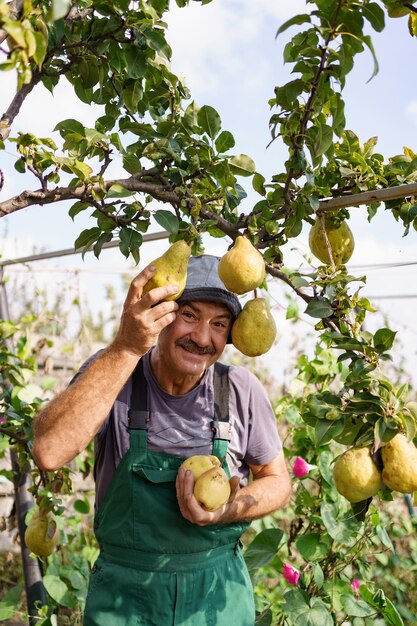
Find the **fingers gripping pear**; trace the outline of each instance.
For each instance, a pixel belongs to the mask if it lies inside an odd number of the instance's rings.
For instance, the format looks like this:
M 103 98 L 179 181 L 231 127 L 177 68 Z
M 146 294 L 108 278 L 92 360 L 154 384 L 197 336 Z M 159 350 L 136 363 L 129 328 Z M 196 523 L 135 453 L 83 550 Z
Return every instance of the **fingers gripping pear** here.
M 403 493 L 411 493 L 417 490 L 417 449 L 412 441 L 409 441 L 404 434 L 398 434 L 381 448 L 381 452 L 383 464 L 383 468 L 382 477 L 385 483 L 390 489 Z
M 221 468 L 219 459 L 213 455 L 195 455 L 186 459 L 180 466 L 193 472 L 195 481 L 194 488 L 194 495 L 200 505 L 208 511 L 214 511 L 224 504 L 230 497 L 231 490 L 229 481 L 225 471 Z
M 252 244 L 246 237 L 238 236 L 233 246 L 220 260 L 218 267 L 218 273 L 220 278 L 227 289 L 237 294 L 244 294 L 256 288 L 261 284 L 265 277 L 265 263 L 262 255 Z
M 343 453 L 335 462 L 333 470 L 333 474 L 336 488 L 339 493 L 352 503 L 360 502 L 374 496 L 382 486 L 382 478 L 380 473 L 372 458 L 370 447 L 363 447 L 359 448 L 352 448 Z
M 321 220 L 317 218 L 309 233 L 309 246 L 312 253 L 324 264 L 330 264 L 331 260 L 326 242 L 325 232 L 327 234 L 327 238 L 332 252 L 333 260 L 336 265 L 346 264 L 352 256 L 354 249 L 354 238 L 351 230 L 345 221 L 340 222 L 332 216 L 325 216 L 324 221 L 324 232 Z
M 233 324 L 231 333 L 233 345 L 241 352 L 247 356 L 253 357 L 262 355 L 268 351 L 272 346 L 276 337 L 277 331 L 275 321 L 272 315 L 267 301 L 263 298 L 254 298 L 246 303 Z
M 149 264 L 155 266 L 156 270 L 152 278 L 146 284 L 143 290 L 144 295 L 153 288 L 174 284 L 178 285 L 178 291 L 174 294 L 166 298 L 166 300 L 177 300 L 183 292 L 186 284 L 188 262 L 191 252 L 191 248 L 183 239 L 172 244 L 164 254 Z

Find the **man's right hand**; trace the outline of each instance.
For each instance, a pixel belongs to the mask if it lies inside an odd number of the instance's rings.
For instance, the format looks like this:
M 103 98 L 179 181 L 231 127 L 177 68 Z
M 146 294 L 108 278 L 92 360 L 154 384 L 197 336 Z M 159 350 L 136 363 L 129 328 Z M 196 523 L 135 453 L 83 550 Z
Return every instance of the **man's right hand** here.
M 155 268 L 149 266 L 142 271 L 131 283 L 124 305 L 118 332 L 112 346 L 121 348 L 139 357 L 145 354 L 156 342 L 161 331 L 175 320 L 178 304 L 174 301 L 163 301 L 178 291 L 178 286 L 170 285 L 154 288 L 143 296 L 143 289 L 146 284 L 155 273 Z

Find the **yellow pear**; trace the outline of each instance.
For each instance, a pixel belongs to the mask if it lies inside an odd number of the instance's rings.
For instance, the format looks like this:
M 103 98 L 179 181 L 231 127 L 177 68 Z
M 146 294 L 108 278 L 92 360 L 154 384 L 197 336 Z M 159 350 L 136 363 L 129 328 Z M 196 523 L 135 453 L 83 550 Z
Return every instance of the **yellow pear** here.
M 178 291 L 164 300 L 177 300 L 183 292 L 185 287 L 187 275 L 188 262 L 191 252 L 191 248 L 183 239 L 172 244 L 164 254 L 153 261 L 149 265 L 155 266 L 156 270 L 152 278 L 145 284 L 143 291 L 143 295 L 152 289 L 172 284 L 177 284 Z
M 246 303 L 234 323 L 232 327 L 231 333 L 233 345 L 244 354 L 251 357 L 259 356 L 267 352 L 271 347 L 276 337 L 277 331 L 275 321 L 272 315 L 267 301 L 263 298 L 254 298 Z
M 360 448 L 352 448 L 343 453 L 336 461 L 334 465 L 333 472 L 334 479 L 337 491 L 349 501 L 353 503 L 359 502 L 367 499 L 375 495 L 382 486 L 382 477 L 372 458 L 370 447 L 362 447 Z
M 398 434 L 382 447 L 381 451 L 383 466 L 382 477 L 385 483 L 390 489 L 403 493 L 411 493 L 417 490 L 417 449 L 413 442 L 407 439 L 404 434 Z
M 192 471 L 195 480 L 199 479 L 199 476 L 210 469 L 214 467 L 219 467 L 220 463 L 219 459 L 213 455 L 194 455 L 187 458 L 181 465 L 184 469 Z
M 220 278 L 227 289 L 237 294 L 243 294 L 256 288 L 262 283 L 265 277 L 265 263 L 262 255 L 252 244 L 246 237 L 238 236 L 233 246 L 220 260 L 218 267 L 218 273 Z
M 229 499 L 231 491 L 229 480 L 224 470 L 220 467 L 214 467 L 201 474 L 200 476 L 196 481 L 194 487 L 194 496 L 202 507 L 208 511 L 214 511 L 223 505 Z
M 340 222 L 332 216 L 325 216 L 324 223 L 324 229 L 326 233 L 332 253 L 335 265 L 346 264 L 352 256 L 354 249 L 354 238 L 351 230 L 345 221 Z M 325 238 L 320 220 L 317 218 L 309 233 L 309 246 L 312 253 L 323 263 L 330 264 L 330 259 Z
M 25 544 L 34 554 L 45 557 L 50 555 L 54 550 L 58 542 L 59 534 L 56 522 L 52 514 L 48 512 L 36 511 L 32 516 L 25 532 Z

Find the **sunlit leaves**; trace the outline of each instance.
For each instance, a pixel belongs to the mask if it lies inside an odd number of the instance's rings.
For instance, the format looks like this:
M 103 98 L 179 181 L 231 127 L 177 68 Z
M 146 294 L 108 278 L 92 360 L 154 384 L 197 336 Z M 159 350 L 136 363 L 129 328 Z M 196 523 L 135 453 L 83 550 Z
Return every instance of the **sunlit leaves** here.
M 202 128 L 208 135 L 212 140 L 216 137 L 220 131 L 221 127 L 221 120 L 219 115 L 216 110 L 212 107 L 205 105 L 198 110 L 197 116 L 197 120 L 199 124 Z

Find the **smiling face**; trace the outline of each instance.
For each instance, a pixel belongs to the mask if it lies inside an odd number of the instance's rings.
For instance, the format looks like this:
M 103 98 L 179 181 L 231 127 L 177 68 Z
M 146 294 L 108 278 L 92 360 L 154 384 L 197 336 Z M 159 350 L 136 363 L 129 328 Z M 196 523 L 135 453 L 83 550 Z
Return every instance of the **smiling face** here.
M 218 360 L 222 353 L 226 344 L 232 323 L 232 316 L 229 310 L 225 305 L 216 302 L 195 301 L 182 303 L 177 313 L 176 320 L 162 331 L 159 337 L 157 345 L 152 354 L 151 363 L 154 374 L 160 384 L 165 390 L 174 395 L 181 395 L 193 388 L 199 381 L 208 367 Z

